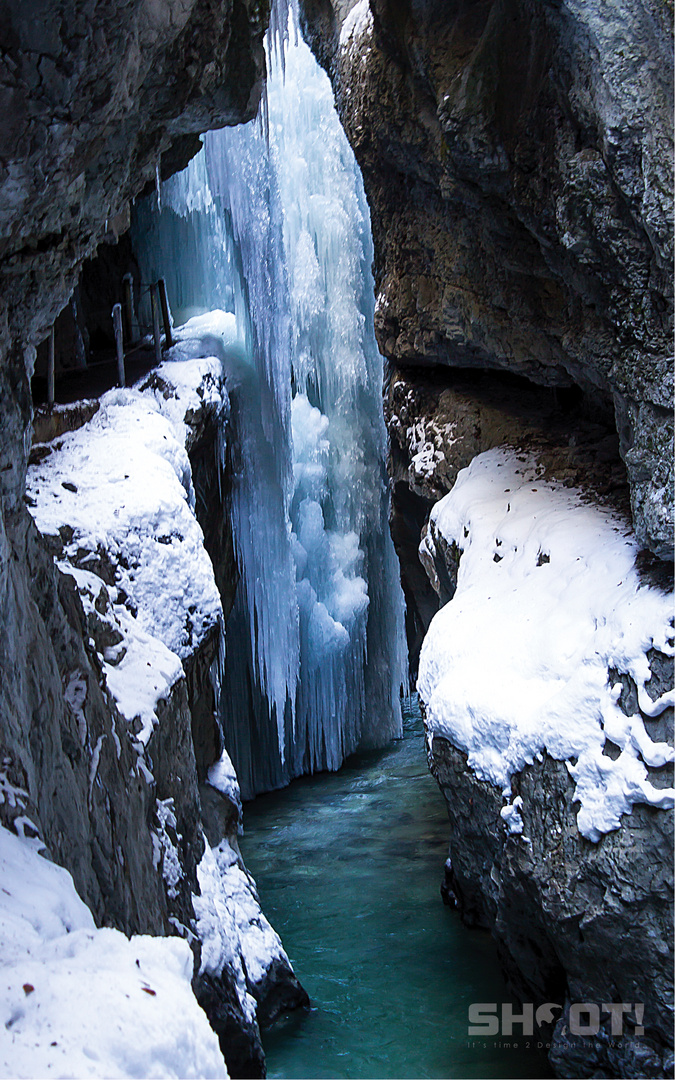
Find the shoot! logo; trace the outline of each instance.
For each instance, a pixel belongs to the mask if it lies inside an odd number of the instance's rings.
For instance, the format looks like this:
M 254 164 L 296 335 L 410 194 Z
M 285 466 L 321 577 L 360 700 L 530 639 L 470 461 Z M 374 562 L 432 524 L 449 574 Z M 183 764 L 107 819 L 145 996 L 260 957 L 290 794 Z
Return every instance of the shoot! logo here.
M 520 1035 L 524 1037 L 533 1036 L 535 1027 L 556 1023 L 556 1014 L 563 1014 L 563 1005 L 548 1002 L 536 1008 L 533 1003 L 523 1003 L 521 1012 L 517 1012 L 510 1003 L 501 1003 L 501 1010 L 497 1003 L 471 1003 L 468 1012 L 468 1036 Z M 638 1003 L 607 1003 L 577 1002 L 570 1005 L 567 1026 L 568 1034 L 580 1036 L 593 1036 L 598 1034 L 602 1026 L 602 1019 L 608 1015 L 610 1019 L 610 1032 L 613 1037 L 624 1035 L 624 1017 L 629 1014 L 634 1021 L 630 1024 L 630 1033 L 637 1036 L 643 1035 L 644 1004 Z

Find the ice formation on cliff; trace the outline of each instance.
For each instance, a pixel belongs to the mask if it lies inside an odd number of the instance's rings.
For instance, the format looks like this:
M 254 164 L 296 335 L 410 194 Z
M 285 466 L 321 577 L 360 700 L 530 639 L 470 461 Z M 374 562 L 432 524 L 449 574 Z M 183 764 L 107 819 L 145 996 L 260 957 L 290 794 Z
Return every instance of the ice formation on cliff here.
M 161 208 L 140 208 L 136 229 L 146 275 L 165 275 L 176 311 L 182 315 L 218 305 L 234 309 L 241 337 L 241 362 L 226 370 L 231 403 L 232 524 L 242 579 L 227 630 L 227 657 L 221 691 L 221 713 L 227 742 L 246 798 L 303 772 L 337 767 L 356 746 L 381 744 L 401 730 L 399 691 L 406 678 L 403 602 L 388 524 L 385 430 L 381 407 L 382 363 L 374 338 L 369 216 L 360 174 L 336 113 L 330 83 L 295 30 L 292 14 L 288 36 L 282 20 L 271 56 L 264 121 L 207 134 L 203 151 L 183 173 L 162 186 Z

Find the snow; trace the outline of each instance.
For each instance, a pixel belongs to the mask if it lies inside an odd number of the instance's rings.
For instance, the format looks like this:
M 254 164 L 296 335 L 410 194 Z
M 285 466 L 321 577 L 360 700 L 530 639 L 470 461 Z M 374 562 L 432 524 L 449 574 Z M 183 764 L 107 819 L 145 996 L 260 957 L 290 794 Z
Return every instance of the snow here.
M 230 408 L 222 377 L 222 359 L 237 346 L 233 316 L 215 311 L 175 331 L 178 342 L 146 388 L 115 389 L 102 396 L 98 413 L 84 426 L 53 441 L 52 452 L 38 465 L 29 467 L 27 485 L 31 512 L 40 531 L 64 542 L 58 569 L 74 578 L 87 616 L 117 643 L 104 647 L 100 654 L 107 685 L 141 745 L 145 747 L 157 722 L 157 705 L 183 675 L 182 662 L 222 620 L 222 607 L 213 570 L 194 511 L 195 499 L 186 442 L 189 432 L 184 418 L 208 406 L 224 423 Z M 74 714 L 84 720 L 77 698 L 87 685 L 69 687 Z M 114 573 L 115 585 L 106 585 L 101 577 Z M 79 731 L 84 745 L 87 730 Z
M 122 715 L 130 720 L 137 719 L 141 725 L 136 735 L 139 742 L 146 746 L 157 722 L 157 706 L 159 701 L 166 698 L 170 690 L 184 674 L 180 659 L 157 638 L 143 631 L 138 625 L 138 621 L 121 605 L 114 605 L 118 624 L 123 636 L 126 653 L 115 666 L 104 659 L 103 665 L 108 686 Z M 61 568 L 65 570 L 64 564 L 60 563 Z
M 193 957 L 187 943 L 177 938 L 126 937 L 116 929 L 96 929 L 90 912 L 78 896 L 68 872 L 41 857 L 23 841 L 0 826 L 0 1031 L 0 1076 L 16 1078 L 47 1077 L 227 1077 L 217 1038 L 191 992 Z
M 159 857 L 162 864 L 162 874 L 167 887 L 167 896 L 171 899 L 175 899 L 178 894 L 178 886 L 184 875 L 180 860 L 179 851 L 168 830 L 172 830 L 178 843 L 182 839 L 182 835 L 178 833 L 173 798 L 168 798 L 164 800 L 156 799 L 156 809 L 157 827 L 153 836 L 153 845 L 156 837 L 161 851 L 155 850 L 155 858 Z
M 233 971 L 241 1003 L 245 1013 L 252 1020 L 255 1016 L 255 1001 L 248 989 L 259 984 L 276 958 L 280 958 L 291 967 L 279 937 L 262 913 L 254 882 L 243 866 L 239 854 L 227 839 L 223 839 L 214 850 L 205 841 L 205 851 L 198 868 L 198 878 L 201 895 L 192 897 L 197 918 L 197 932 L 202 944 L 201 971 L 218 976 L 226 965 Z
M 77 558 L 78 566 L 95 561 L 98 547 L 108 550 L 117 564 L 116 582 L 138 610 L 138 625 L 180 656 L 188 655 L 194 644 L 218 618 L 220 605 L 210 562 L 203 546 L 203 536 L 194 516 L 194 494 L 182 423 L 175 420 L 176 402 L 157 393 L 142 393 L 135 389 L 113 390 L 102 396 L 100 410 L 86 426 L 59 438 L 59 450 L 29 470 L 28 493 L 37 501 L 32 513 L 42 534 L 53 535 L 68 525 L 75 535 L 65 547 L 66 558 Z M 190 361 L 197 384 L 204 374 L 219 374 L 219 361 Z M 190 566 L 190 575 L 182 576 L 179 568 Z M 75 491 L 63 487 L 64 482 L 73 484 Z M 186 630 L 188 615 L 193 626 Z M 164 364 L 157 371 L 164 377 Z
M 440 426 L 432 419 L 422 418 L 407 428 L 406 435 L 411 459 L 408 472 L 411 485 L 415 491 L 421 482 L 432 481 L 440 463 L 446 459 L 444 449 L 450 448 L 456 440 L 451 437 L 455 425 L 451 423 Z M 412 392 L 408 392 L 408 398 L 412 398 Z
M 340 47 L 345 49 L 349 47 L 366 33 L 371 31 L 373 23 L 372 13 L 370 9 L 369 0 L 358 0 L 354 7 L 350 10 L 342 25 L 340 35 Z
M 517 795 L 512 802 L 507 804 L 500 810 L 500 815 L 506 827 L 508 833 L 515 835 L 523 835 L 524 825 L 521 813 L 523 802 L 522 796 Z
M 207 776 L 208 784 L 225 796 L 241 811 L 241 797 L 239 785 L 235 770 L 227 751 L 223 750 L 220 759 L 209 768 Z
M 511 778 L 543 751 L 566 763 L 575 785 L 578 830 L 593 842 L 617 827 L 636 802 L 666 809 L 674 806 L 675 790 L 652 785 L 647 769 L 674 761 L 673 748 L 652 740 L 639 713 L 627 718 L 618 705 L 621 686 L 608 677 L 610 668 L 633 677 L 647 716 L 655 716 L 674 700 L 671 692 L 652 702 L 647 690 L 651 673 L 647 653 L 652 647 L 673 656 L 673 597 L 642 584 L 635 567 L 637 543 L 619 515 L 584 500 L 581 492 L 544 480 L 533 458 L 502 448 L 480 454 L 459 476 L 452 491 L 433 507 L 428 534 L 422 542 L 426 558 L 435 556 L 435 534 L 461 548 L 456 594 L 434 617 L 421 650 L 418 690 L 425 704 L 429 733 L 443 735 L 465 754 L 477 777 L 499 787 L 510 801 Z M 520 806 L 504 807 L 503 819 L 510 830 L 521 832 Z M 607 738 L 621 750 L 615 761 L 603 752 Z

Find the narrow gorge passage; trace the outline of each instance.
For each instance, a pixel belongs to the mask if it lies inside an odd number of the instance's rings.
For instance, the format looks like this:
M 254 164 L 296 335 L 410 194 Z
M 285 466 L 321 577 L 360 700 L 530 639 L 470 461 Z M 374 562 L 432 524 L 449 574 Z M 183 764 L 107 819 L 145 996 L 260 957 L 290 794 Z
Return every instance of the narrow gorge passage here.
M 338 773 L 299 779 L 283 791 L 262 796 L 245 806 L 242 854 L 256 879 L 263 907 L 280 934 L 298 976 L 310 995 L 312 1011 L 281 1020 L 263 1037 L 269 1077 L 373 1077 L 520 1078 L 552 1076 L 544 1052 L 536 1050 L 536 1040 L 468 1037 L 467 1012 L 470 1002 L 509 1001 L 492 940 L 485 932 L 466 930 L 455 911 L 443 905 L 438 889 L 447 847 L 447 811 L 426 766 L 422 721 L 415 696 L 405 702 L 403 737 L 385 750 L 352 756 Z
M 674 627 L 673 600 L 673 0 L 57 0 L 5 0 L 0 34 L 0 1080 L 141 1078 L 538 1077 L 673 1080 Z M 406 697 L 414 675 L 424 725 Z

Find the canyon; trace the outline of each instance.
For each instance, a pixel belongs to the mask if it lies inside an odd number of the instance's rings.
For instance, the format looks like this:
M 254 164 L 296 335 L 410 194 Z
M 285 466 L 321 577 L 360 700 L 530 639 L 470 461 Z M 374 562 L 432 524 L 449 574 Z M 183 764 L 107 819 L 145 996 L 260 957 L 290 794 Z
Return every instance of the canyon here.
M 307 1001 L 237 851 L 242 806 L 217 717 L 219 634 L 235 603 L 240 576 L 228 513 L 237 450 L 221 368 L 229 339 L 222 325 L 192 326 L 145 384 L 94 403 L 35 415 L 30 391 L 38 347 L 73 295 L 106 297 L 106 282 L 139 265 L 128 230 L 145 197 L 195 157 L 204 132 L 253 119 L 265 94 L 267 6 L 246 0 L 142 0 L 119 8 L 101 0 L 29 7 L 11 0 L 3 8 L 0 210 L 0 757 L 8 796 L 0 802 L 0 823 L 18 833 L 25 817 L 54 861 L 67 869 L 97 924 L 131 935 L 184 936 L 195 948 L 195 993 L 210 1019 L 233 1076 L 264 1076 L 260 1026 Z M 532 1 L 302 0 L 298 14 L 304 36 L 332 81 L 339 117 L 360 166 L 373 227 L 374 328 L 385 363 L 384 408 L 389 440 L 390 523 L 404 590 L 411 669 L 425 678 L 425 641 L 437 610 L 453 602 L 469 546 L 439 525 L 435 506 L 452 492 L 461 471 L 502 446 L 533 461 L 537 483 L 579 492 L 633 535 L 639 584 L 666 598 L 672 588 L 672 12 L 664 0 L 540 3 Z M 583 834 L 568 760 L 545 749 L 509 779 L 509 794 L 474 770 L 468 752 L 433 720 L 434 683 L 426 681 L 429 766 L 447 800 L 451 851 L 444 891 L 468 924 L 492 930 L 517 1000 L 559 1002 L 562 1014 L 546 1028 L 556 1075 L 663 1076 L 672 1074 L 672 809 L 634 799 L 615 828 Z M 81 431 L 112 425 L 121 409 L 172 442 L 170 462 L 182 518 L 134 533 L 181 597 L 173 619 L 152 598 L 112 516 L 100 533 L 77 522 L 88 484 L 77 458 L 52 474 L 54 437 L 70 452 Z M 630 666 L 608 665 L 617 710 L 648 732 L 645 772 L 654 791 L 667 789 L 672 769 L 653 749 L 672 742 L 672 649 L 667 638 L 647 649 L 650 677 L 640 684 Z M 142 717 L 135 702 L 125 718 L 114 679 L 135 656 L 152 657 L 164 679 Z M 626 1032 L 615 1040 L 609 1013 L 595 1037 L 570 1034 L 570 1005 L 578 1001 L 642 1003 L 645 1020 L 627 1010 Z M 284 774 L 283 747 L 270 778 L 259 780 L 248 747 L 239 756 L 248 794 L 304 771 L 303 752 Z M 371 740 L 381 745 L 395 730 L 396 702 Z M 307 769 L 341 764 L 324 747 Z M 143 616 L 144 639 L 129 633 L 128 612 Z M 192 365 L 193 383 L 181 386 L 175 360 Z M 283 6 L 272 13 L 275 34 L 283 36 Z M 485 665 L 495 648 L 485 628 Z M 189 541 L 197 518 L 204 540 Z M 371 631 L 371 653 L 385 649 Z M 360 730 L 350 747 L 369 744 Z

